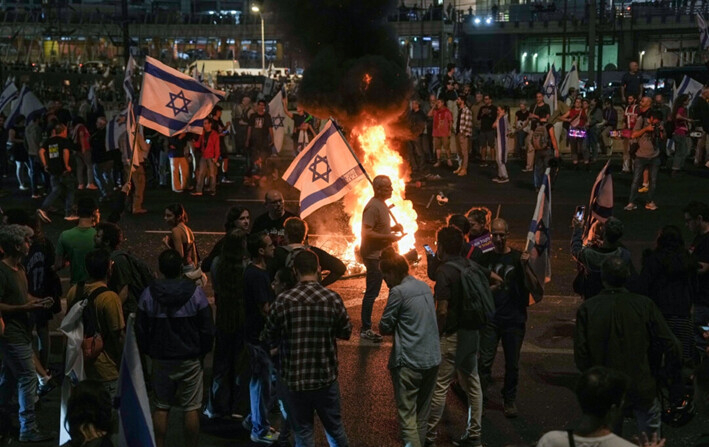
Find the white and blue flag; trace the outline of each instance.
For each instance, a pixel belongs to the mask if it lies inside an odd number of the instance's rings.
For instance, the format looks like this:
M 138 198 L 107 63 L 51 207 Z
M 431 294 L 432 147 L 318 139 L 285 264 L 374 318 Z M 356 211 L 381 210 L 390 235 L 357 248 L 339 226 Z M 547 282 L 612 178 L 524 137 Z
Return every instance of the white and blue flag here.
M 286 182 L 300 190 L 300 217 L 304 218 L 321 207 L 334 202 L 341 198 L 354 187 L 356 183 L 364 178 L 364 172 L 362 166 L 350 151 L 347 143 L 333 121 L 329 120 L 321 131 L 294 160 L 282 177 Z
M 138 124 L 151 128 L 165 135 L 170 136 L 184 132 L 192 132 L 201 133 L 203 120 L 208 117 L 215 105 L 220 101 L 225 99 L 225 93 L 208 87 L 196 81 L 191 77 L 161 63 L 150 57 L 146 57 L 142 86 L 139 105 L 136 109 L 136 116 Z
M 20 91 L 18 98 L 13 102 L 10 114 L 5 123 L 5 128 L 7 129 L 11 128 L 19 115 L 23 115 L 28 123 L 37 117 L 43 115 L 46 111 L 46 109 L 42 103 L 30 90 L 25 84 Z
M 541 287 L 541 292 L 543 295 L 543 285 L 551 281 L 551 265 L 550 258 L 551 238 L 550 231 L 552 222 L 551 205 L 550 168 L 547 168 L 545 172 L 543 182 L 538 194 L 537 202 L 532 220 L 530 224 L 527 240 L 526 251 L 531 255 L 528 263 L 538 280 Z M 530 304 L 537 302 L 542 298 L 538 293 L 530 293 Z
M 98 110 L 98 97 L 96 91 L 98 87 L 98 83 L 93 83 L 95 84 L 92 84 L 88 92 L 87 98 L 91 105 L 92 110 L 94 111 Z
M 284 95 L 283 88 L 270 100 L 268 110 L 272 120 L 274 136 L 273 137 L 273 143 L 279 153 L 282 149 L 285 133 L 285 121 L 286 117 L 284 109 L 283 99 Z
M 593 185 L 585 219 L 583 238 L 586 244 L 591 236 L 590 230 L 596 222 L 606 222 L 609 217 L 613 217 L 614 195 L 613 180 L 610 167 L 610 159 L 599 173 Z
M 126 128 L 126 120 L 127 114 L 126 112 L 116 115 L 108 122 L 106 132 L 106 146 L 107 150 L 115 150 L 120 149 L 120 142 L 121 138 L 125 138 Z
M 119 430 L 118 447 L 155 447 L 154 433 L 147 391 L 134 328 L 135 315 L 131 314 L 127 320 L 125 343 L 122 356 L 117 387 L 117 393 L 119 424 Z
M 127 63 L 124 76 L 123 87 L 126 94 L 127 102 L 132 102 L 135 98 L 135 93 L 134 88 L 132 82 L 132 78 L 134 73 L 137 66 L 132 54 L 131 54 Z
M 577 92 L 579 89 L 579 78 L 578 74 L 577 63 L 574 61 L 569 71 L 566 75 L 562 84 L 560 91 L 562 99 L 566 99 L 569 93 L 570 88 L 574 88 Z
M 547 74 L 545 81 L 543 85 L 543 91 L 544 101 L 550 108 L 550 114 L 553 115 L 557 108 L 557 83 L 554 74 L 554 66 L 552 65 Z
M 5 109 L 10 102 L 18 96 L 18 90 L 14 82 L 14 78 L 8 77 L 2 92 L 0 95 L 0 113 Z
M 702 50 L 706 50 L 709 46 L 709 31 L 705 22 L 701 14 L 697 12 L 696 18 L 697 16 L 697 23 L 699 30 L 699 35 L 700 45 Z
M 703 85 L 699 82 L 685 75 L 682 80 L 679 84 L 675 86 L 674 91 L 672 104 L 681 95 L 685 94 L 689 95 L 689 103 L 692 104 L 694 100 L 701 92 Z

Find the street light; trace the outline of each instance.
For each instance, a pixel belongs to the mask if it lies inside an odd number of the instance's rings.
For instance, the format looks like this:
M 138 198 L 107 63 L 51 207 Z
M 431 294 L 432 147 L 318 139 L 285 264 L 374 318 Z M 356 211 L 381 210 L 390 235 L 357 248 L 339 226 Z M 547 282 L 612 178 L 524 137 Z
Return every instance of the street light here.
M 640 70 L 643 70 L 643 61 L 645 53 L 646 53 L 645 50 L 643 50 L 639 52 L 640 58 Z
M 534 71 L 536 72 L 537 70 L 537 61 L 538 53 L 534 53 L 533 56 Z
M 252 12 L 258 13 L 261 21 L 261 51 L 262 71 L 262 75 L 266 76 L 265 63 L 265 49 L 264 24 L 264 20 L 259 7 L 256 4 L 251 7 Z

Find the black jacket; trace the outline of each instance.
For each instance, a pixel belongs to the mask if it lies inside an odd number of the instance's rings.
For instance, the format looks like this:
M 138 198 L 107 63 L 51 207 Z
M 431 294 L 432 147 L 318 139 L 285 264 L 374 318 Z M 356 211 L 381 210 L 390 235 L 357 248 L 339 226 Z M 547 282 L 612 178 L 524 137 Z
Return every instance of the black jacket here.
M 211 308 L 202 289 L 187 279 L 159 279 L 145 289 L 139 301 L 136 322 L 136 333 L 138 345 L 142 352 L 154 359 L 194 359 L 202 357 L 212 350 L 214 334 L 214 326 Z

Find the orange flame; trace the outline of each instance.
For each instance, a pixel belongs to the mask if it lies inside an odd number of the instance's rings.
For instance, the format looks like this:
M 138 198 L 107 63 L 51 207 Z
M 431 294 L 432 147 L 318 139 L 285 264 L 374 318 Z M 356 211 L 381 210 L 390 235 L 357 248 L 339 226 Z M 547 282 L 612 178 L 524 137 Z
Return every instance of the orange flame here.
M 365 73 L 362 79 L 363 86 L 363 90 L 365 90 L 365 91 L 369 88 L 372 78 L 371 74 Z
M 404 228 L 406 235 L 398 242 L 398 250 L 402 255 L 415 247 L 415 234 L 418 229 L 417 214 L 411 201 L 405 199 L 405 187 L 408 174 L 405 170 L 404 161 L 398 152 L 388 146 L 384 126 L 366 126 L 358 130 L 358 140 L 364 153 L 362 163 L 366 170 L 372 178 L 378 175 L 386 175 L 392 180 L 393 193 L 387 204 L 393 205 L 391 210 L 397 220 Z M 370 183 L 362 180 L 346 197 L 346 208 L 351 215 L 350 222 L 350 227 L 356 240 L 348 246 L 346 257 L 354 260 L 355 247 L 361 246 L 361 225 L 362 213 L 366 204 L 374 194 Z

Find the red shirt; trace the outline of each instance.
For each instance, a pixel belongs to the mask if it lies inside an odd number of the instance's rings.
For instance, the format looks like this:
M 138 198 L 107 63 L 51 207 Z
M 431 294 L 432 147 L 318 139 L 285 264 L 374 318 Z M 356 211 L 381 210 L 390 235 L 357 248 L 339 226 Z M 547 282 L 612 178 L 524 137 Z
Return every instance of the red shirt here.
M 207 137 L 206 146 L 205 143 L 205 133 L 199 136 L 198 140 L 194 144 L 194 149 L 200 149 L 203 157 L 217 160 L 220 156 L 220 142 L 218 133 L 212 129 Z
M 453 119 L 452 115 L 449 109 L 445 107 L 441 107 L 433 110 L 433 130 L 432 137 L 445 137 L 450 136 L 450 132 Z

